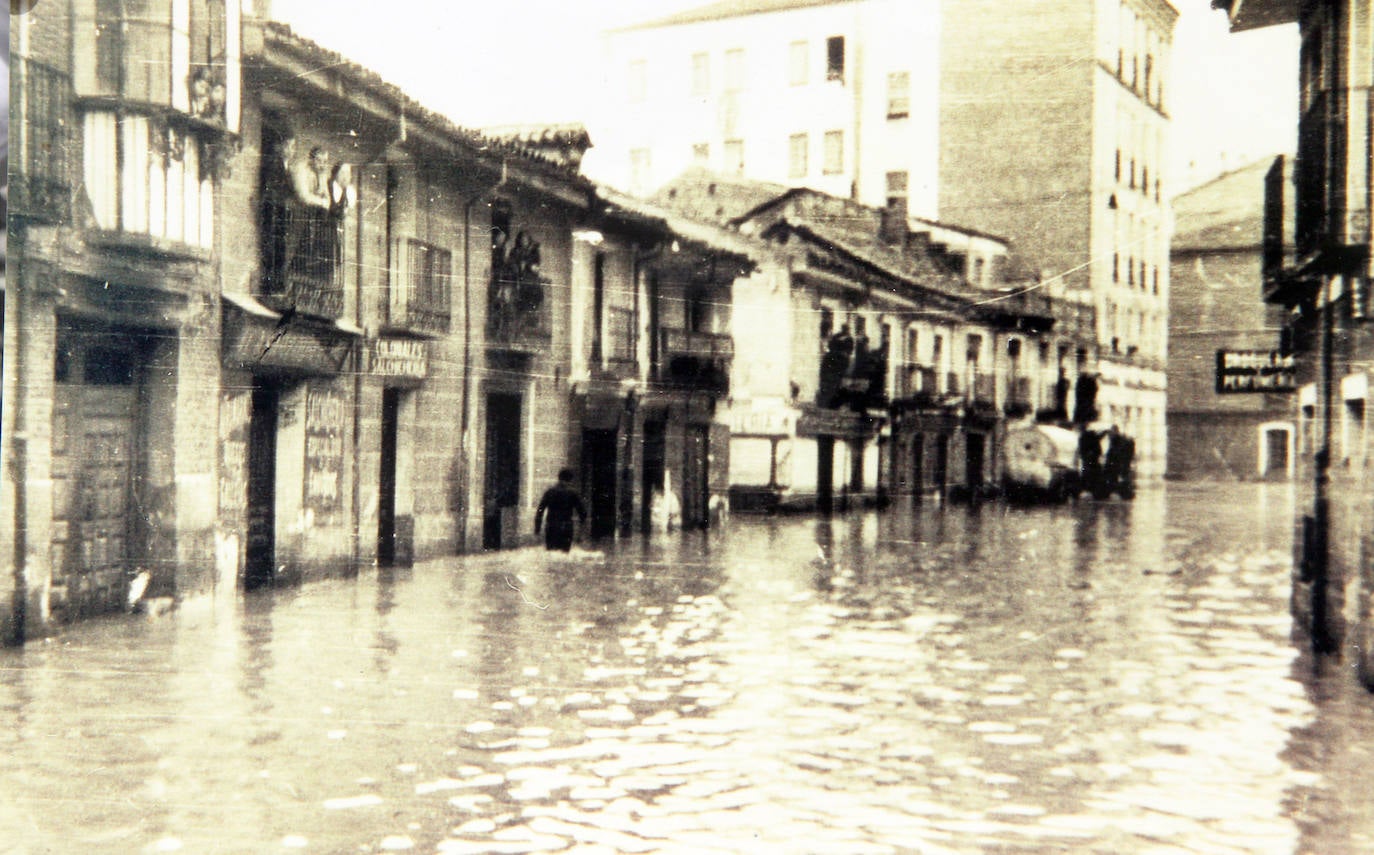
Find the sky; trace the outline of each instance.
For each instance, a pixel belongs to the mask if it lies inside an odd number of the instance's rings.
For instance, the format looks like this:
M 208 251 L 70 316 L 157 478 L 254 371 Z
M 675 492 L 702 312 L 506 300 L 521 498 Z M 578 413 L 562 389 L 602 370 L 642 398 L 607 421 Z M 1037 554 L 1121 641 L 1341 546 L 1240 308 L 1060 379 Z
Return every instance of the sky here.
M 706 0 L 518 0 L 480 4 L 465 0 L 391 0 L 384 7 L 371 0 L 273 0 L 274 16 L 303 35 L 375 71 L 419 101 L 463 126 L 480 127 L 527 122 L 550 123 L 584 121 L 603 87 L 600 66 L 603 31 L 704 4 Z M 1298 37 L 1294 26 L 1230 35 L 1224 13 L 1210 9 L 1209 0 L 1172 0 L 1181 13 L 1175 32 L 1172 75 L 1170 169 L 1176 192 L 1270 154 L 1292 151 L 1295 145 Z

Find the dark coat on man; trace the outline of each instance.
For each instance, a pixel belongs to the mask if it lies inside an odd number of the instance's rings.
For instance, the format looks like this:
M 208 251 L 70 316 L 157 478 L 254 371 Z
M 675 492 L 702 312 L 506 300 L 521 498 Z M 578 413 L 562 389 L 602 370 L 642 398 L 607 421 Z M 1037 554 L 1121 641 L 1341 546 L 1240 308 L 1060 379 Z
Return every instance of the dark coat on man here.
M 559 482 L 545 492 L 538 505 L 535 517 L 535 531 L 537 535 L 543 527 L 545 538 L 546 549 L 568 552 L 571 548 L 576 530 L 573 516 L 576 515 L 578 522 L 584 522 L 587 515 L 585 506 L 580 496 L 569 484 Z M 546 526 L 544 520 L 546 512 L 548 517 Z

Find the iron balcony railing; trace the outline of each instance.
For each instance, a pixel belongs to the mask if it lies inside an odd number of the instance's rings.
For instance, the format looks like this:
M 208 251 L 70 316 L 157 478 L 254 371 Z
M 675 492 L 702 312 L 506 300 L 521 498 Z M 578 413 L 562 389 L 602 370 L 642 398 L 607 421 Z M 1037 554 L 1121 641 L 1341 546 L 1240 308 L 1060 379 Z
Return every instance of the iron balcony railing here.
M 272 207 L 266 218 L 264 238 L 266 242 L 261 296 L 266 303 L 284 311 L 292 311 L 335 320 L 342 314 L 344 301 L 341 258 L 342 246 L 341 218 L 332 210 L 304 204 L 292 199 Z
M 992 405 L 995 401 L 995 377 L 991 374 L 979 372 L 972 379 L 971 398 L 974 402 Z
M 906 364 L 903 374 L 899 375 L 899 397 L 908 398 L 919 396 L 932 396 L 938 394 L 938 374 L 934 367 L 911 364 Z
M 729 394 L 729 371 L 734 354 L 733 339 L 727 334 L 707 333 L 665 328 L 659 331 L 661 369 L 657 373 L 657 381 L 666 386 L 706 391 L 721 395 Z
M 449 251 L 412 238 L 401 238 L 395 242 L 392 269 L 388 285 L 388 327 L 420 334 L 436 336 L 449 332 L 451 320 L 452 255 Z
M 661 352 L 665 358 L 686 357 L 729 360 L 733 358 L 733 339 L 725 334 L 695 332 L 666 328 L 661 331 Z

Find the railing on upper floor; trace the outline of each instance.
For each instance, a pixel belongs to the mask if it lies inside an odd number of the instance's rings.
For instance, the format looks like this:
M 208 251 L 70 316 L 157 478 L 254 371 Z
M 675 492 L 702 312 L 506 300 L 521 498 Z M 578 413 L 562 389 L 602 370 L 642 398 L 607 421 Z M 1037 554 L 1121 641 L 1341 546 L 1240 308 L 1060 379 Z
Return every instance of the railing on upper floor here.
M 298 312 L 323 318 L 336 319 L 342 314 L 344 301 L 342 274 L 342 221 L 341 212 L 303 203 L 293 198 L 277 204 L 266 204 L 264 213 L 262 282 L 259 295 L 265 304 L 282 311 Z
M 672 387 L 697 389 L 723 395 L 729 392 L 729 373 L 734 354 L 733 339 L 727 334 L 697 332 L 663 327 L 660 331 L 659 342 L 660 369 L 656 379 L 661 384 Z
M 436 336 L 445 334 L 450 330 L 452 257 L 449 251 L 412 238 L 400 238 L 395 243 L 392 268 L 388 284 L 387 317 L 388 327 L 422 335 Z

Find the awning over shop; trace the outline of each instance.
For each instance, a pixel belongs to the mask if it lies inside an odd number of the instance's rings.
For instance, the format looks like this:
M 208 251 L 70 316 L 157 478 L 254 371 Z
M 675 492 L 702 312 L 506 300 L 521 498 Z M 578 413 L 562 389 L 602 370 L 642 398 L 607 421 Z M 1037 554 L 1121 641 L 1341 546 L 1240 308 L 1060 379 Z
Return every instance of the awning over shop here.
M 312 376 L 337 374 L 347 369 L 363 331 L 345 322 L 332 322 L 287 315 L 274 311 L 249 296 L 225 293 L 222 347 L 222 362 L 226 368 L 245 370 L 258 374 Z

